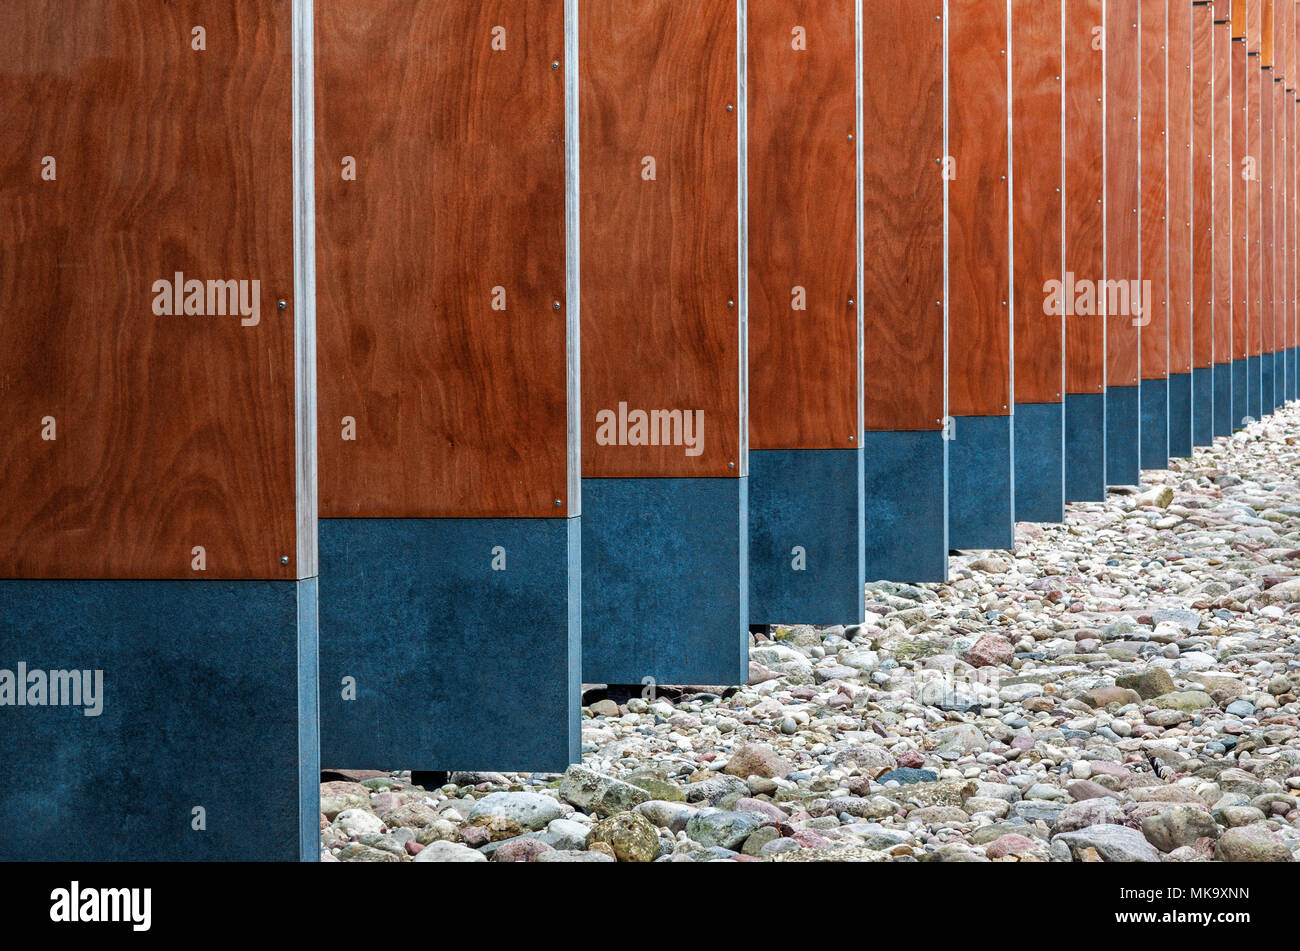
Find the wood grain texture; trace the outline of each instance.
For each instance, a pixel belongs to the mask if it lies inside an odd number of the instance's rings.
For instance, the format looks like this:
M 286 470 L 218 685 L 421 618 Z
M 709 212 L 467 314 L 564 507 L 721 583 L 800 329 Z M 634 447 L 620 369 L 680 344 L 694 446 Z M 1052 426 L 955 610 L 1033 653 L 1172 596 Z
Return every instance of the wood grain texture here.
M 1274 353 L 1285 348 L 1284 317 L 1288 303 L 1288 275 L 1286 261 L 1288 238 L 1286 229 L 1287 219 L 1285 207 L 1287 191 L 1286 182 L 1287 150 L 1286 93 L 1280 73 L 1275 69 L 1271 92 L 1273 127 L 1273 158 L 1271 163 L 1272 181 L 1271 204 L 1273 215 L 1272 269 L 1273 273 L 1273 298 L 1272 317 Z
M 1176 2 L 1169 5 L 1169 159 L 1168 176 L 1169 224 L 1169 366 L 1172 373 L 1189 373 L 1192 369 L 1192 101 L 1192 6 L 1188 3 Z
M 1263 7 L 1265 0 L 1245 0 L 1245 11 L 1246 35 L 1248 48 L 1251 53 L 1259 53 L 1261 48 L 1263 20 Z
M 743 472 L 741 306 L 739 288 L 738 193 L 737 10 L 735 0 L 704 0 L 689 5 L 662 0 L 586 0 L 580 8 L 583 476 L 588 477 L 728 477 Z M 689 457 L 681 446 L 598 445 L 597 413 L 617 412 L 622 402 L 629 410 L 703 412 L 703 453 Z M 654 158 L 656 179 L 643 179 L 643 158 Z
M 1233 141 L 1232 145 L 1233 167 L 1232 183 L 1233 197 L 1233 281 L 1232 356 L 1234 360 L 1247 358 L 1249 351 L 1250 296 L 1251 288 L 1249 263 L 1251 259 L 1249 199 L 1248 185 L 1241 172 L 1249 153 L 1249 89 L 1250 63 L 1245 40 L 1234 38 L 1232 50 Z M 1234 18 L 1234 30 L 1238 21 Z
M 949 105 L 949 149 L 956 163 L 956 178 L 949 185 L 949 405 L 952 416 L 998 416 L 1010 413 L 1012 368 L 1011 361 L 1008 110 L 1007 6 L 982 0 L 956 0 L 949 4 L 949 70 L 951 95 Z
M 1106 281 L 1140 281 L 1141 206 L 1140 173 L 1140 78 L 1141 74 L 1140 13 L 1138 0 L 1109 0 L 1107 5 L 1106 36 Z M 1136 386 L 1139 379 L 1141 330 L 1130 313 L 1107 315 L 1107 386 Z
M 1259 187 L 1261 203 L 1261 286 L 1260 290 L 1261 334 L 1261 353 L 1274 352 L 1276 331 L 1275 310 L 1276 261 L 1275 208 L 1276 184 L 1274 180 L 1274 118 L 1275 102 L 1272 69 L 1262 68 L 1259 72 L 1260 94 L 1260 118 Z
M 924 431 L 944 428 L 944 196 L 941 159 L 944 155 L 944 29 L 942 0 L 865 0 L 864 5 L 864 209 L 864 428 L 869 431 Z
M 750 446 L 754 449 L 841 449 L 859 446 L 859 377 L 857 297 L 856 21 L 854 0 L 749 0 L 748 13 L 749 322 Z M 802 288 L 804 309 L 796 310 L 796 288 Z M 794 33 L 802 29 L 803 48 Z
M 552 68 L 565 51 L 561 0 L 415 0 L 321 0 L 316 7 L 320 512 L 323 517 L 548 517 L 568 512 L 565 290 L 565 171 L 563 70 Z M 505 50 L 493 50 L 493 28 L 504 27 Z M 356 181 L 343 178 L 346 157 L 356 159 Z M 344 418 L 355 420 L 355 439 L 345 439 Z M 494 310 L 496 287 L 503 288 L 505 310 Z
M 1104 53 L 1095 43 L 1094 29 L 1100 29 L 1103 22 L 1103 0 L 1077 0 L 1066 5 L 1065 35 L 1066 117 L 1065 180 L 1065 252 L 1067 272 L 1080 281 L 1100 281 L 1105 275 L 1104 234 Z M 1104 317 L 1083 315 L 1066 317 L 1066 384 L 1068 394 L 1096 394 L 1104 390 L 1106 353 Z
M 1232 136 L 1234 109 L 1232 94 L 1232 42 L 1229 22 L 1215 23 L 1214 32 L 1214 140 L 1213 144 L 1214 166 L 1213 196 L 1214 206 L 1213 236 L 1214 282 L 1214 304 L 1213 359 L 1216 364 L 1229 362 L 1231 358 L 1233 298 L 1232 283 L 1233 230 L 1232 225 L 1232 191 L 1233 187 Z
M 1044 314 L 1046 282 L 1062 280 L 1062 137 L 1063 133 L 1062 84 L 1063 69 L 1061 3 L 1054 0 L 1012 0 L 1012 115 L 1014 274 L 1015 319 L 1014 323 L 1015 395 L 1016 403 L 1054 403 L 1063 400 L 1064 317 Z
M 171 579 L 296 578 L 293 321 L 276 310 L 277 299 L 293 300 L 290 9 L 288 0 L 180 0 L 166 4 L 126 4 L 104 0 L 9 0 L 0 11 L 0 346 L 0 578 Z M 195 281 L 260 281 L 258 325 L 241 326 L 241 316 L 155 316 L 153 284 L 178 272 Z M 206 572 L 193 571 L 194 546 L 206 549 Z M 191 49 L 196 24 L 206 31 L 205 51 Z M 47 416 L 55 419 L 55 440 L 41 438 Z M 53 158 L 55 179 L 43 180 L 44 157 Z
M 1208 368 L 1214 364 L 1214 209 L 1213 195 L 1214 173 L 1214 33 L 1213 8 L 1201 5 L 1193 10 L 1193 306 L 1193 365 L 1197 368 Z
M 1246 190 L 1248 234 L 1248 316 L 1247 334 L 1249 356 L 1258 356 L 1262 354 L 1263 242 L 1263 206 L 1260 170 L 1262 163 L 1262 83 L 1258 52 L 1248 58 L 1247 77 L 1247 118 L 1248 156 L 1254 164 L 1255 172 L 1246 182 Z
M 1141 7 L 1142 82 L 1141 87 L 1141 175 L 1142 203 L 1141 271 L 1143 281 L 1152 284 L 1151 314 L 1141 330 L 1141 378 L 1162 379 L 1167 376 L 1169 365 L 1168 338 L 1168 253 L 1169 249 L 1168 188 L 1168 124 L 1167 119 L 1169 22 L 1165 2 L 1145 2 Z

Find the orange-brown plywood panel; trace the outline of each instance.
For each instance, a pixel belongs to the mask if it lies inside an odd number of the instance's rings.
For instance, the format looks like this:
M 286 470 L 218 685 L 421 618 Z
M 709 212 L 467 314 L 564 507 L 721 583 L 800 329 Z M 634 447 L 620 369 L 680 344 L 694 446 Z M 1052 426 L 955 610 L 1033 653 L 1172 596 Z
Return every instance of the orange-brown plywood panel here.
M 1232 319 L 1232 256 L 1233 252 L 1232 207 L 1233 167 L 1231 161 L 1232 128 L 1234 115 L 1232 95 L 1232 42 L 1229 22 L 1214 25 L 1214 91 L 1213 191 L 1214 213 L 1213 222 L 1214 298 L 1213 360 L 1217 365 L 1231 361 Z
M 944 29 L 942 0 L 868 0 L 864 4 L 864 291 L 864 428 L 869 431 L 938 430 L 944 426 L 944 122 Z
M 749 330 L 750 445 L 754 450 L 855 448 L 860 438 L 857 294 L 856 19 L 854 0 L 749 0 L 748 8 Z
M 1141 273 L 1144 284 L 1151 287 L 1151 313 L 1142 315 L 1144 323 L 1141 329 L 1141 375 L 1143 379 L 1162 379 L 1168 375 L 1168 254 L 1169 246 L 1168 199 L 1167 44 L 1169 27 L 1166 2 L 1148 2 L 1141 5 L 1142 79 L 1141 90 L 1141 177 L 1142 199 Z
M 1253 286 L 1250 277 L 1250 264 L 1253 254 L 1250 242 L 1251 220 L 1248 183 L 1243 172 L 1250 162 L 1249 147 L 1250 106 L 1249 99 L 1250 59 L 1245 40 L 1234 38 L 1232 46 L 1232 63 L 1231 76 L 1233 107 L 1232 146 L 1233 264 L 1232 359 L 1246 359 L 1249 353 L 1250 297 Z M 1234 30 L 1237 23 L 1234 17 Z
M 1213 8 L 1199 5 L 1193 12 L 1193 362 L 1197 369 L 1212 367 L 1214 360 L 1214 211 L 1213 194 L 1214 172 L 1214 33 Z
M 583 475 L 587 477 L 737 477 L 744 470 L 742 300 L 739 282 L 738 33 L 736 0 L 701 0 L 687 4 L 669 0 L 586 0 L 580 6 L 581 204 Z M 692 457 L 678 445 L 639 445 L 632 439 L 612 439 L 595 424 L 599 414 L 619 414 L 620 405 L 630 412 L 664 410 L 703 414 L 702 452 Z
M 325 517 L 560 517 L 568 512 L 566 338 L 565 116 L 563 71 L 564 29 L 562 4 L 553 0 L 321 0 L 316 5 L 320 513 Z
M 1045 285 L 1063 280 L 1062 245 L 1062 38 L 1061 3 L 1038 0 L 1012 0 L 1012 85 L 1013 182 L 1015 399 L 1017 403 L 1060 403 L 1063 391 L 1063 314 L 1045 314 Z
M 1104 60 L 1102 27 L 1104 0 L 1071 0 L 1065 10 L 1066 142 L 1064 167 L 1065 179 L 1065 260 L 1069 283 L 1102 281 L 1105 274 L 1104 237 Z M 1105 388 L 1105 318 L 1092 314 L 1074 314 L 1066 319 L 1066 384 L 1068 394 L 1096 394 Z
M 1258 170 L 1261 205 L 1261 286 L 1260 290 L 1261 336 L 1261 351 L 1272 354 L 1275 346 L 1275 301 L 1276 267 L 1274 188 L 1274 84 L 1271 70 L 1263 67 L 1258 73 L 1260 96 L 1260 145 Z
M 978 0 L 949 0 L 949 45 L 950 96 L 949 111 L 949 147 L 957 171 L 949 186 L 949 408 L 954 417 L 1007 415 L 1011 407 L 1011 351 L 1008 116 L 1008 21 L 1006 5 Z
M 1106 19 L 1106 277 L 1108 287 L 1119 281 L 1128 285 L 1141 279 L 1140 250 L 1140 104 L 1139 95 L 1141 67 L 1139 0 L 1108 0 Z M 1138 384 L 1140 357 L 1140 320 L 1130 307 L 1107 308 L 1107 386 L 1132 386 Z
M 1246 0 L 1246 16 L 1245 14 L 1247 44 L 1250 52 L 1256 54 L 1260 53 L 1262 38 L 1263 14 L 1263 7 L 1265 0 Z
M 294 306 L 291 23 L 289 5 L 243 0 L 126 4 L 103 0 L 0 4 L 0 408 L 0 578 L 171 579 L 294 579 L 296 575 Z
M 1192 84 L 1192 8 L 1190 3 L 1174 2 L 1169 5 L 1169 82 L 1168 86 L 1169 134 L 1168 196 L 1169 204 L 1169 366 L 1172 373 L 1189 373 L 1192 369 Z
M 1248 57 L 1247 80 L 1247 99 L 1248 173 L 1246 177 L 1246 198 L 1248 210 L 1248 329 L 1247 327 L 1249 356 L 1260 356 L 1262 349 L 1263 277 L 1264 268 L 1263 213 L 1261 170 L 1263 163 L 1262 72 L 1259 65 L 1259 56 L 1255 54 Z

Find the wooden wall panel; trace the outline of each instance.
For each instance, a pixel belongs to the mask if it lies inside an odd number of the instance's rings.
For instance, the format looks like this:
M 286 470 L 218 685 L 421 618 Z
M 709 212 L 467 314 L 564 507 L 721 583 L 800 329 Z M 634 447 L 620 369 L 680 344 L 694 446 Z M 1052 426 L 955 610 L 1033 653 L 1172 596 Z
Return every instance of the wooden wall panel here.
M 978 0 L 949 0 L 949 52 L 950 87 L 949 148 L 956 165 L 956 177 L 949 185 L 949 411 L 954 417 L 1007 415 L 1011 404 L 1011 351 L 1008 110 L 1007 6 Z
M 1169 81 L 1168 85 L 1169 135 L 1168 197 L 1169 203 L 1169 364 L 1171 373 L 1189 373 L 1192 368 L 1192 62 L 1192 4 L 1176 0 L 1169 4 Z
M 1140 13 L 1138 0 L 1108 0 L 1106 20 L 1106 281 L 1140 281 L 1141 268 L 1140 251 L 1140 108 L 1139 93 L 1141 72 Z M 1132 313 L 1107 315 L 1107 386 L 1136 386 L 1139 380 L 1141 332 Z
M 320 510 L 322 517 L 542 517 L 566 515 L 569 508 L 567 459 L 565 169 L 564 70 L 563 8 L 559 0 L 415 0 L 321 0 L 316 16 Z M 355 159 L 355 181 L 344 178 L 345 161 Z M 493 49 L 496 29 L 504 29 L 504 50 Z
M 585 0 L 580 27 L 582 208 L 582 461 L 584 477 L 722 477 L 742 474 L 747 433 L 741 432 L 744 353 L 741 348 L 744 309 L 739 280 L 738 205 L 738 75 L 737 6 L 735 0 L 709 0 L 688 4 L 662 0 Z M 680 446 L 599 445 L 596 414 L 617 411 L 621 402 L 630 409 L 704 412 L 703 453 L 689 457 Z M 654 159 L 655 180 L 647 180 L 648 159 Z
M 1272 165 L 1273 249 L 1274 273 L 1273 301 L 1273 348 L 1275 352 L 1286 348 L 1286 334 L 1284 317 L 1288 304 L 1288 282 L 1287 253 L 1288 245 L 1286 205 L 1287 127 L 1286 93 L 1279 72 L 1275 69 L 1272 91 L 1272 108 L 1274 127 L 1274 155 Z M 1283 384 L 1279 377 L 1278 386 Z
M 248 0 L 124 4 L 103 0 L 0 4 L 0 468 L 0 578 L 289 579 L 296 578 L 291 7 Z M 188 282 L 248 281 L 248 316 L 163 315 L 154 282 L 172 282 L 178 273 Z M 192 49 L 194 25 L 204 26 L 206 50 Z M 206 571 L 193 571 L 195 545 L 206 551 Z M 208 312 L 206 292 L 189 301 Z
M 857 292 L 856 27 L 854 0 L 815 3 L 804 0 L 748 0 L 749 299 L 750 437 L 752 449 L 814 449 L 855 448 L 860 438 Z
M 1214 32 L 1213 7 L 1200 6 L 1193 9 L 1193 314 L 1193 363 L 1196 368 L 1212 367 L 1214 359 L 1214 282 L 1213 234 L 1214 216 L 1213 192 L 1214 172 L 1213 148 L 1214 142 L 1213 107 Z
M 937 430 L 944 428 L 944 271 L 944 28 L 942 0 L 866 0 L 864 7 L 864 129 L 868 137 L 864 143 L 864 282 L 865 362 L 864 427 L 868 431 Z
M 1232 205 L 1233 176 L 1232 153 L 1232 136 L 1234 109 L 1232 94 L 1232 43 L 1230 22 L 1216 22 L 1214 30 L 1214 139 L 1213 143 L 1214 161 L 1213 199 L 1214 203 L 1213 240 L 1214 274 L 1214 305 L 1213 360 L 1217 365 L 1231 361 L 1232 321 L 1233 210 Z
M 1250 61 L 1245 39 L 1234 36 L 1232 50 L 1233 142 L 1232 146 L 1233 166 L 1232 184 L 1233 192 L 1233 274 L 1232 359 L 1247 359 L 1249 351 L 1250 295 L 1253 287 L 1250 277 L 1250 263 L 1254 255 L 1250 242 L 1251 220 L 1248 183 L 1243 173 L 1249 154 L 1249 127 L 1250 123 L 1249 96 Z M 1244 25 L 1241 18 L 1234 16 L 1233 27 L 1235 33 L 1239 24 Z
M 1062 216 L 1062 38 L 1061 3 L 1038 0 L 1012 0 L 1012 120 L 1013 192 L 1015 401 L 1019 403 L 1054 403 L 1062 400 L 1064 366 L 1063 317 L 1044 314 L 1045 283 L 1063 279 Z
M 1168 252 L 1169 248 L 1168 193 L 1167 46 L 1169 26 L 1166 1 L 1158 0 L 1141 4 L 1142 79 L 1141 84 L 1141 273 L 1143 282 L 1150 282 L 1152 314 L 1142 316 L 1145 322 L 1141 329 L 1141 378 L 1162 379 L 1168 375 Z
M 1104 54 L 1095 31 L 1103 26 L 1104 0 L 1074 0 L 1066 5 L 1065 40 L 1066 131 L 1065 166 L 1065 221 L 1066 269 L 1075 281 L 1100 281 L 1105 275 L 1104 236 Z M 1106 352 L 1104 319 L 1098 316 L 1075 315 L 1066 318 L 1066 384 L 1068 394 L 1096 394 L 1104 389 Z
M 1248 322 L 1247 326 L 1248 350 L 1250 356 L 1260 356 L 1262 343 L 1262 280 L 1263 276 L 1262 203 L 1260 172 L 1262 161 L 1261 74 L 1258 51 L 1258 31 L 1251 33 L 1250 11 L 1256 7 L 1248 4 L 1247 128 L 1247 154 L 1255 172 L 1246 180 L 1246 199 L 1248 211 Z M 1254 45 L 1250 42 L 1253 35 Z
M 1261 215 L 1261 286 L 1260 290 L 1261 336 L 1261 350 L 1265 353 L 1272 353 L 1275 347 L 1276 324 L 1275 320 L 1276 252 L 1275 240 L 1274 123 L 1275 100 L 1272 70 L 1261 66 L 1258 75 L 1260 98 L 1259 186 Z

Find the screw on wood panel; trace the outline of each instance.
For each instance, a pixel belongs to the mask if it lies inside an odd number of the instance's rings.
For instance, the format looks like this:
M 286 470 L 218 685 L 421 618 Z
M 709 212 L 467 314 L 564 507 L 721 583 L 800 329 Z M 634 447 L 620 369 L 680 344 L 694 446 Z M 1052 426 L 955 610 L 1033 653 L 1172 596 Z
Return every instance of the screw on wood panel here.
M 562 305 L 559 301 L 553 302 L 553 310 L 558 311 L 560 310 Z
M 280 563 L 287 566 L 289 563 L 289 556 L 281 556 Z
M 282 311 L 287 309 L 288 304 L 286 300 L 281 299 L 277 301 L 277 308 Z
M 733 461 L 728 463 L 729 470 L 730 469 L 734 469 L 735 467 L 735 462 Z
M 556 507 L 562 506 L 562 500 L 558 499 L 556 499 L 554 503 Z
M 560 65 L 561 64 L 557 61 L 553 61 L 551 69 L 555 70 L 559 69 Z
M 735 307 L 735 301 L 733 300 L 729 300 L 727 305 L 730 309 Z
M 726 107 L 726 111 L 730 113 L 734 111 L 734 106 L 730 104 L 729 103 Z

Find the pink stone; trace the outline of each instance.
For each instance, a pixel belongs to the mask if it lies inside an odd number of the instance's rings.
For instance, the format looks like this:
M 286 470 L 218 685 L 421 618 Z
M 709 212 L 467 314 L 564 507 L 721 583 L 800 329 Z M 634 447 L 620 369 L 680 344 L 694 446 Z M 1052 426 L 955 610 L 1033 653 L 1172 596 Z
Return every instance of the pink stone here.
M 1010 854 L 1016 854 L 1032 850 L 1036 847 L 1036 843 L 1027 837 L 1012 833 L 1000 837 L 986 847 L 986 855 L 990 858 L 1000 858 Z
M 985 634 L 964 655 L 963 659 L 975 667 L 997 666 L 1003 664 L 1010 664 L 1014 658 L 1014 649 L 1010 642 L 1004 638 L 991 634 Z

